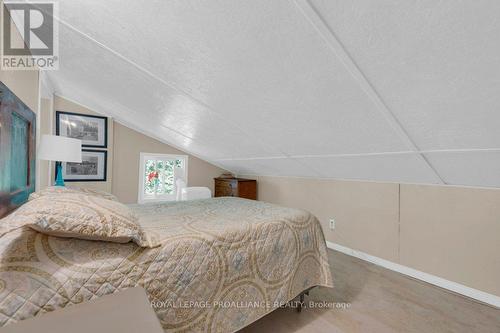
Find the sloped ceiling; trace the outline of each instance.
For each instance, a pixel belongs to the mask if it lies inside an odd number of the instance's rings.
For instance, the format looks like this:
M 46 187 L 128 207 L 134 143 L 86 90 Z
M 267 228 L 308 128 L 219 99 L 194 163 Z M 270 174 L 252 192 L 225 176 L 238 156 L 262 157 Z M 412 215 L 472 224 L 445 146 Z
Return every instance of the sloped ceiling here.
M 58 94 L 110 115 L 124 123 L 239 174 L 314 177 L 500 187 L 500 0 L 455 1 L 333 0 L 224 0 L 133 1 L 101 0 L 59 0 L 60 38 L 60 70 L 48 73 Z

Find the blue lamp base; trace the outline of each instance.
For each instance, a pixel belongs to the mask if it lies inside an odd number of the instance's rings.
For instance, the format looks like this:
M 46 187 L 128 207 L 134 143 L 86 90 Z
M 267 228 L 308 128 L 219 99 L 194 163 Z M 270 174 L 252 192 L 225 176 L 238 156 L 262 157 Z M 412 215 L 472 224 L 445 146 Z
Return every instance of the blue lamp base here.
M 56 162 L 56 175 L 55 186 L 65 186 L 64 180 L 63 179 L 62 170 L 62 166 L 61 162 Z

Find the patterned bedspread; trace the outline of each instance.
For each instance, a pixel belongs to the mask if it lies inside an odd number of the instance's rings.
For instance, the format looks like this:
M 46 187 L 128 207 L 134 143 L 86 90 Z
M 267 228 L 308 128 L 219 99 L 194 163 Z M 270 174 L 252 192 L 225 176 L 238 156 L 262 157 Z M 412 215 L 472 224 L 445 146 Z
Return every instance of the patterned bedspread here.
M 141 248 L 133 243 L 122 244 L 51 237 L 24 227 L 8 232 L 0 237 L 0 326 L 73 304 L 138 285 L 144 287 L 166 332 L 233 332 L 251 323 L 311 286 L 332 286 L 323 233 L 317 219 L 307 212 L 254 201 L 232 198 L 217 198 L 189 202 L 137 205 L 132 205 L 145 227 L 158 233 L 164 244 L 158 248 Z

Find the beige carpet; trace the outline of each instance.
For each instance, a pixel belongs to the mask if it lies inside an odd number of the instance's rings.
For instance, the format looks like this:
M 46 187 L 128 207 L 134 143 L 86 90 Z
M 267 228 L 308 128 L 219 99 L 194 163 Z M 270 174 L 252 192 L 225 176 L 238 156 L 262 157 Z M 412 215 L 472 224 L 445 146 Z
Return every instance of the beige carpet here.
M 325 288 L 314 288 L 306 299 L 306 304 L 312 301 L 316 306 L 320 305 L 335 306 L 327 309 L 306 308 L 299 314 L 292 308 L 279 309 L 246 328 L 241 332 L 270 332 L 274 333 L 309 332 L 382 332 L 386 333 L 397 332 L 417 332 L 421 333 L 448 332 L 462 332 L 466 333 L 481 332 L 500 333 L 500 310 L 477 302 L 434 286 L 385 269 L 329 249 L 330 262 L 336 287 L 332 290 Z

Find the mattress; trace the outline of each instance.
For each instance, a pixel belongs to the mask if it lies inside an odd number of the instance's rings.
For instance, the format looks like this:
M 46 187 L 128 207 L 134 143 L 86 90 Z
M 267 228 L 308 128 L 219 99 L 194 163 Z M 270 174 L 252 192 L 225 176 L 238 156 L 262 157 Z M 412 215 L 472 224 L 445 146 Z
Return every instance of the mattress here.
M 131 205 L 145 228 L 158 234 L 162 240 L 162 246 L 157 248 L 142 248 L 132 243 L 123 244 L 54 237 L 45 235 L 24 227 L 5 232 L 0 238 L 0 326 L 5 325 L 43 313 L 136 286 L 144 287 L 165 332 L 233 332 L 253 322 L 312 286 L 332 286 L 323 233 L 318 220 L 308 212 L 255 201 L 235 198 L 215 198 L 204 200 L 155 204 Z

